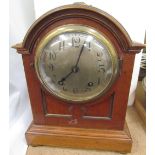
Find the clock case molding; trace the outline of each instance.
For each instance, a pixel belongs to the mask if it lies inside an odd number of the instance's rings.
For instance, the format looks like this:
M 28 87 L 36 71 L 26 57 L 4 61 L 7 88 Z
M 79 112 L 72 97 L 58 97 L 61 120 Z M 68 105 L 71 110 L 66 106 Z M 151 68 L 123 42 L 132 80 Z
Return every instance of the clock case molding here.
M 22 54 L 23 63 L 26 77 L 31 105 L 33 116 L 33 121 L 26 133 L 26 140 L 29 145 L 44 145 L 68 147 L 83 148 L 101 149 L 125 152 L 130 152 L 131 150 L 132 142 L 130 134 L 125 121 L 126 110 L 134 62 L 135 54 L 141 51 L 146 45 L 134 42 L 133 42 L 124 28 L 117 20 L 105 12 L 91 6 L 79 3 L 75 3 L 75 4 L 63 6 L 52 10 L 42 16 L 30 27 L 22 43 L 13 46 L 17 51 L 18 53 Z M 112 43 L 117 51 L 119 62 L 119 74 L 117 79 L 108 92 L 103 96 L 94 101 L 90 101 L 89 103 L 77 104 L 66 103 L 51 95 L 46 91 L 39 81 L 36 74 L 34 66 L 34 60 L 36 47 L 39 43 L 42 37 L 50 31 L 59 26 L 66 25 L 68 24 L 78 24 L 92 27 L 105 35 Z

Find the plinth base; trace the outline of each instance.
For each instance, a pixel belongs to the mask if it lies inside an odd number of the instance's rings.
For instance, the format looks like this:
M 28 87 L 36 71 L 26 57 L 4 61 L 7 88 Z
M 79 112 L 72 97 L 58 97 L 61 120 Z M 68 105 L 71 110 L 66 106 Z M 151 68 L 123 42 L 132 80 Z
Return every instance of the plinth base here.
M 26 133 L 26 138 L 28 145 L 37 146 L 44 145 L 48 146 L 63 147 L 79 148 L 88 149 L 96 149 L 114 151 L 125 153 L 131 152 L 132 142 L 132 140 L 126 123 L 124 129 L 125 130 L 111 130 L 91 129 L 82 128 L 64 127 L 53 126 L 41 125 L 36 125 L 32 123 Z

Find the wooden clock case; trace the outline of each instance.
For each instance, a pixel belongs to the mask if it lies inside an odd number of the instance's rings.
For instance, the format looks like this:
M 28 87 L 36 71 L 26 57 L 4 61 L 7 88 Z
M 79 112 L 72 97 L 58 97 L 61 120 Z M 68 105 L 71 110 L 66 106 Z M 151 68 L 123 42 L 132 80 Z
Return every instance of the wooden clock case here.
M 65 147 L 96 149 L 110 150 L 114 151 L 127 152 L 131 152 L 132 141 L 125 120 L 128 97 L 134 62 L 135 54 L 139 52 L 144 46 L 143 44 L 132 42 L 129 36 L 121 24 L 108 14 L 94 7 L 79 3 L 68 5 L 57 8 L 48 12 L 42 16 L 31 26 L 22 43 L 14 46 L 17 50 L 18 53 L 22 54 L 23 63 L 26 77 L 33 116 L 33 121 L 26 133 L 27 144 L 35 146 L 40 145 L 45 145 Z M 92 27 L 102 34 L 106 35 L 109 40 L 111 41 L 117 52 L 119 61 L 119 74 L 117 79 L 106 95 L 88 103 L 80 104 L 74 104 L 68 103 L 57 98 L 47 92 L 38 80 L 34 66 L 34 60 L 36 48 L 43 36 L 53 29 L 59 26 L 65 25 L 67 24 L 78 24 Z

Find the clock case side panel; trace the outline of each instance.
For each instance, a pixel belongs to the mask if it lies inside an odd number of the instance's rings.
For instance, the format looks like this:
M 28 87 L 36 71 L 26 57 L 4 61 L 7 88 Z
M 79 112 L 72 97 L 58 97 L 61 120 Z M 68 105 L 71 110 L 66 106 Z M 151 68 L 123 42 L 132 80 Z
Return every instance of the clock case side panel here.
M 125 122 L 125 118 L 126 114 L 128 100 L 130 87 L 132 75 L 134 62 L 135 56 L 134 54 L 130 55 L 125 53 L 123 56 L 123 64 L 121 66 L 120 75 L 118 80 L 117 87 L 115 87 L 115 92 L 116 92 L 115 96 L 113 116 L 114 120 L 115 123 L 123 129 L 123 126 Z
M 22 55 L 23 62 L 25 73 L 27 84 L 28 90 L 31 106 L 33 117 L 33 122 L 37 124 L 44 124 L 45 122 L 44 115 L 44 111 L 42 105 L 42 95 L 40 85 L 38 81 L 37 79 L 36 81 L 36 75 L 34 71 L 34 64 L 30 54 L 28 54 L 24 55 L 26 54 Z
M 42 87 L 37 79 L 34 68 L 33 69 L 34 60 L 35 48 L 42 36 L 50 30 L 55 27 L 65 24 L 79 23 L 94 27 L 95 28 L 103 33 L 106 33 L 107 37 L 109 37 L 111 41 L 117 49 L 120 61 L 120 68 L 121 68 L 119 76 L 117 80 L 111 89 L 106 95 L 116 93 L 113 101 L 113 105 L 111 109 L 112 113 L 112 120 L 102 120 L 98 122 L 89 120 L 80 124 L 86 127 L 94 127 L 95 122 L 97 128 L 102 128 L 123 129 L 127 104 L 127 102 L 130 85 L 135 53 L 139 52 L 144 46 L 143 44 L 133 43 L 127 33 L 121 25 L 112 17 L 106 13 L 93 7 L 85 5 L 73 5 L 69 5 L 61 7 L 49 12 L 36 21 L 32 26 L 25 37 L 24 42 L 20 45 L 16 45 L 15 47 L 19 53 L 23 54 L 23 59 L 27 81 L 30 97 L 32 109 L 34 117 L 34 123 L 39 124 L 52 124 L 50 117 L 46 117 L 42 102 L 43 97 L 40 90 L 46 91 Z M 65 121 L 66 118 L 57 118 L 58 125 Z M 66 125 L 70 125 L 67 122 Z M 46 92 L 45 95 L 46 98 Z

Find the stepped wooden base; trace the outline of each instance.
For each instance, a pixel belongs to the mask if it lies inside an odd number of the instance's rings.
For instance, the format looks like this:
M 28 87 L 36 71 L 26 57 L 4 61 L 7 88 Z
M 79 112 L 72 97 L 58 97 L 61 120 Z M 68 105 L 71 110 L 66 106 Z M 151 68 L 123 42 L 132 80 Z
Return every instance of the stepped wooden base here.
M 28 145 L 36 146 L 41 145 L 53 146 L 60 147 L 82 148 L 87 149 L 96 149 L 105 150 L 116 151 L 124 153 L 131 152 L 132 142 L 132 140 L 126 123 L 123 131 L 117 130 L 111 130 L 91 129 L 80 128 L 66 127 L 51 126 L 41 125 L 36 125 L 32 123 L 26 133 L 26 138 Z

